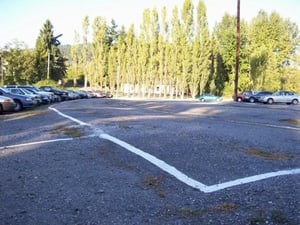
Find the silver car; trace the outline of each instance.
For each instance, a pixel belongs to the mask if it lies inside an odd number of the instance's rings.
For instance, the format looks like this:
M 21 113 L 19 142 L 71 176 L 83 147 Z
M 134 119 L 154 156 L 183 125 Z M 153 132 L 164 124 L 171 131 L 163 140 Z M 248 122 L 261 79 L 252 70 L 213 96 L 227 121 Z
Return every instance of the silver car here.
M 0 114 L 2 114 L 4 112 L 9 112 L 14 111 L 14 109 L 16 105 L 16 104 L 13 99 L 9 98 L 10 97 L 0 96 Z
M 273 95 L 268 95 L 259 100 L 261 101 L 260 102 L 271 104 L 276 103 L 281 103 L 294 104 L 294 105 L 299 103 L 300 99 L 300 96 L 295 94 L 294 92 L 290 91 L 278 91 L 272 94 Z

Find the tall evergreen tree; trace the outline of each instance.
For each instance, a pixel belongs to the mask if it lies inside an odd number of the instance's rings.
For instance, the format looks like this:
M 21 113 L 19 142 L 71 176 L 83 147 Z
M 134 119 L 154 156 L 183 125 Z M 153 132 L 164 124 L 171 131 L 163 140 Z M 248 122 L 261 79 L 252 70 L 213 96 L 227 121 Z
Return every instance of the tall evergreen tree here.
M 66 60 L 61 53 L 55 41 L 56 41 L 53 32 L 53 26 L 50 21 L 51 20 L 46 20 L 41 30 L 36 42 L 36 65 L 39 75 L 39 79 L 52 79 L 57 81 L 61 80 L 65 77 L 66 71 L 66 67 L 65 62 Z

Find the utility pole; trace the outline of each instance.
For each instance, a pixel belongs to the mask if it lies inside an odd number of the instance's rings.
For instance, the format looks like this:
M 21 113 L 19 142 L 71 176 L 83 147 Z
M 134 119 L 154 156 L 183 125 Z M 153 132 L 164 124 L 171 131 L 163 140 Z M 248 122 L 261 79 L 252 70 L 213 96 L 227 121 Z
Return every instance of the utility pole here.
M 236 40 L 236 59 L 235 74 L 234 87 L 234 91 L 235 101 L 237 101 L 238 87 L 239 68 L 240 50 L 240 0 L 237 0 L 237 23 Z

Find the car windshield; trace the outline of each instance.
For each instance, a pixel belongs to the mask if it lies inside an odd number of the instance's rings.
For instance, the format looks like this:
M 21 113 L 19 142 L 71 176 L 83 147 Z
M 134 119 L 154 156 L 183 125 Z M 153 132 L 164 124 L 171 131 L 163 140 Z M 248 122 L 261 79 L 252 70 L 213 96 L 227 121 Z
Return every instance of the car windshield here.
M 20 89 L 27 94 L 30 94 L 31 96 L 32 92 L 31 92 L 26 89 Z
M 6 88 L 1 87 L 0 90 L 4 92 L 5 93 L 10 93 L 8 89 Z
M 282 95 L 281 94 L 281 92 L 277 91 L 278 92 L 275 92 L 271 95 L 276 96 Z

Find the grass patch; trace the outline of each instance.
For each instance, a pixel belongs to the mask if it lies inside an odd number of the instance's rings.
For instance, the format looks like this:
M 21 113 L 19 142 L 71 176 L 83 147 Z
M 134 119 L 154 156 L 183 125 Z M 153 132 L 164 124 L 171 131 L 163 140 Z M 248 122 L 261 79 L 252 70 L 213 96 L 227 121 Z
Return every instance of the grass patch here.
M 295 157 L 294 156 L 294 155 L 287 153 L 277 153 L 264 151 L 260 149 L 250 148 L 246 150 L 245 151 L 246 154 L 262 158 L 268 160 L 280 161 L 285 160 L 289 160 Z
M 287 119 L 281 119 L 278 121 L 282 122 L 286 122 L 294 125 L 300 125 L 300 118 L 291 118 Z
M 77 127 L 67 127 L 64 125 L 59 125 L 55 127 L 49 132 L 52 134 L 58 134 L 62 133 L 67 136 L 74 138 L 76 138 L 84 136 L 85 134 L 82 130 Z
M 85 135 L 83 131 L 78 128 L 65 128 L 63 132 L 65 135 L 75 138 L 81 137 Z
M 271 213 L 270 217 L 264 210 L 259 210 L 257 213 L 257 215 L 248 219 L 250 225 L 265 224 L 274 224 L 280 225 L 281 224 L 292 224 L 290 220 L 288 219 L 283 211 L 277 210 L 273 210 L 269 213 Z
M 123 125 L 119 124 L 119 128 L 122 129 L 128 129 L 131 128 L 127 125 Z
M 233 203 L 223 203 L 214 207 L 208 208 L 181 208 L 177 210 L 177 214 L 184 218 L 194 217 L 201 216 L 206 213 L 216 213 L 220 212 L 222 213 L 227 212 L 231 212 L 237 209 L 238 207 L 239 206 Z
M 215 207 L 214 209 L 217 211 L 225 212 L 229 211 L 233 211 L 237 209 L 238 207 L 236 204 L 232 203 L 225 203 L 221 204 Z
M 179 213 L 181 217 L 187 218 L 203 215 L 205 213 L 205 209 L 201 209 L 200 207 L 200 209 L 186 208 L 182 208 L 178 210 L 178 214 Z
M 273 210 L 271 213 L 271 218 L 273 222 L 280 224 L 284 224 L 289 222 L 289 221 L 286 217 L 284 213 L 285 212 L 283 212 L 279 210 Z

